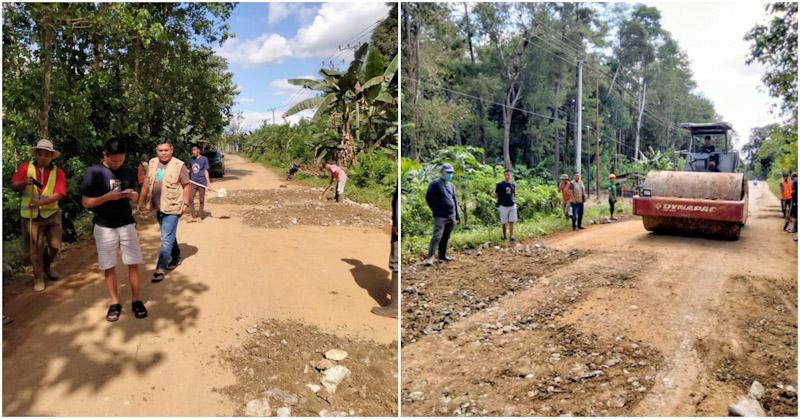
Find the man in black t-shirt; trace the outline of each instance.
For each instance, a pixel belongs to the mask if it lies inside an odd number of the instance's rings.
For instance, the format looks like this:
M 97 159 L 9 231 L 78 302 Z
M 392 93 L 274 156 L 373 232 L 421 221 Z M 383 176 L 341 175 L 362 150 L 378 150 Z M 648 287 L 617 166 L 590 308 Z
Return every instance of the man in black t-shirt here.
M 116 265 L 118 252 L 121 251 L 123 263 L 127 264 L 132 296 L 132 310 L 137 318 L 147 317 L 147 311 L 139 295 L 139 276 L 138 265 L 143 261 L 130 202 L 137 202 L 136 178 L 131 169 L 124 165 L 126 154 L 126 138 L 115 138 L 106 142 L 101 163 L 93 165 L 86 170 L 80 185 L 83 206 L 93 212 L 94 236 L 97 250 L 99 267 L 103 270 L 107 287 L 112 300 L 105 319 L 112 322 L 118 320 L 122 310 L 117 291 Z
M 515 185 L 511 180 L 511 170 L 507 168 L 504 172 L 504 181 L 497 183 L 495 191 L 500 220 L 502 225 L 503 237 L 503 241 L 507 238 L 506 233 L 508 224 L 509 235 L 510 241 L 514 241 L 514 224 L 517 220 L 517 207 L 515 203 Z
M 718 155 L 714 154 L 715 150 L 715 146 L 712 144 L 710 135 L 706 135 L 704 138 L 704 144 L 700 147 L 699 152 L 711 154 L 707 163 L 707 171 L 716 171 L 716 167 L 718 163 Z

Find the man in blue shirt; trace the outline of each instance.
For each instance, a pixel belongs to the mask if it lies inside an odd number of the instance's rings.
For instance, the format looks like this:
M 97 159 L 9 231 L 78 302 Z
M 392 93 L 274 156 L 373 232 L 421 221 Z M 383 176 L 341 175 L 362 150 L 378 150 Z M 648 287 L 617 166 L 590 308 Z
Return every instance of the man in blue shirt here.
M 460 218 L 458 212 L 455 189 L 451 181 L 454 171 L 453 166 L 449 164 L 443 164 L 440 170 L 441 176 L 430 183 L 426 195 L 426 201 L 431 209 L 433 214 L 433 232 L 429 247 L 428 256 L 424 263 L 429 266 L 433 264 L 433 255 L 438 245 L 438 255 L 440 263 L 452 260 L 452 258 L 446 256 L 447 245 L 454 225 L 460 222 Z
M 509 233 L 510 241 L 514 241 L 514 224 L 517 220 L 517 207 L 515 203 L 515 183 L 511 182 L 511 170 L 507 168 L 504 172 L 504 181 L 497 183 L 495 192 L 497 200 L 497 205 L 503 233 L 503 240 L 506 240 L 506 236 L 507 224 L 509 227 Z
M 209 174 L 209 163 L 208 159 L 200 154 L 201 152 L 199 145 L 195 144 L 191 149 L 192 157 L 188 160 L 187 165 L 189 172 L 191 181 L 196 183 L 190 183 L 190 191 L 189 206 L 191 218 L 188 222 L 202 221 L 204 217 L 204 201 L 206 188 L 198 185 L 209 186 L 211 182 Z M 196 192 L 199 196 L 199 211 L 196 213 L 194 204 Z

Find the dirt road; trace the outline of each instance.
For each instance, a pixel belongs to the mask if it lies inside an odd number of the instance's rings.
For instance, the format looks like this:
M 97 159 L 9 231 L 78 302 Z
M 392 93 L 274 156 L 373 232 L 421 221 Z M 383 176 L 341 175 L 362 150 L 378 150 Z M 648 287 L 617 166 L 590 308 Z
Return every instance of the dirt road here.
M 613 224 L 593 226 L 581 232 L 558 234 L 537 243 L 522 243 L 510 248 L 496 248 L 460 255 L 459 260 L 436 268 L 410 266 L 404 269 L 402 411 L 403 415 L 635 415 L 656 416 L 727 415 L 727 406 L 745 393 L 755 379 L 767 389 L 761 404 L 772 415 L 797 415 L 797 306 L 797 247 L 790 235 L 781 231 L 780 203 L 763 183 L 750 189 L 750 217 L 737 242 L 653 235 L 644 230 L 639 219 Z
M 243 403 L 265 390 L 276 389 L 292 393 L 299 399 L 291 406 L 294 414 L 317 414 L 320 405 L 352 414 L 391 414 L 396 404 L 396 321 L 370 315 L 370 307 L 386 301 L 390 282 L 387 265 L 390 215 L 364 206 L 318 201 L 318 192 L 291 182 L 286 189 L 281 175 L 228 154 L 225 180 L 213 179 L 213 186 L 228 189 L 230 197 L 222 200 L 207 195 L 206 209 L 212 216 L 202 223 L 180 223 L 177 234 L 184 262 L 158 285 L 150 282 L 159 246 L 158 229 L 151 217 L 139 226 L 146 263 L 140 268 L 143 280 L 142 294 L 150 312 L 146 320 L 135 319 L 130 310 L 126 273 L 120 280 L 120 296 L 127 300 L 120 320 L 114 324 L 104 321 L 108 301 L 92 240 L 74 246 L 60 256 L 55 268 L 64 276 L 41 294 L 30 291 L 30 277 L 18 278 L 7 290 L 5 312 L 16 318 L 14 324 L 4 327 L 3 354 L 3 411 L 4 415 L 121 416 L 206 416 L 242 414 Z M 304 367 L 335 345 L 351 353 L 342 363 L 354 373 L 328 401 L 320 400 L 304 384 L 319 382 L 319 373 Z M 275 343 L 284 349 L 254 356 L 233 356 L 248 348 Z M 371 404 L 356 396 L 364 382 L 377 389 L 375 397 L 392 398 Z M 285 228 L 276 228 L 268 222 L 273 217 L 290 219 Z M 372 360 L 358 356 L 371 351 Z M 280 404 L 272 401 L 273 415 Z

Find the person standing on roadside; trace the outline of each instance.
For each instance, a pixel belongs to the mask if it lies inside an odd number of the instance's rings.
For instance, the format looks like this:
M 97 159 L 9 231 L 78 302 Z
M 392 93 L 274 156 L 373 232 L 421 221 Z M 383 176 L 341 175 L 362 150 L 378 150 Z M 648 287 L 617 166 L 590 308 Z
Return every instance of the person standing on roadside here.
M 792 227 L 791 233 L 798 233 L 797 218 L 798 203 L 797 186 L 798 188 L 797 179 L 797 174 L 793 172 L 792 177 L 792 194 L 791 203 L 790 216 Z M 795 237 L 794 241 L 797 241 L 797 237 Z
M 446 163 L 440 167 L 440 177 L 430 183 L 426 194 L 426 202 L 432 211 L 433 217 L 433 232 L 429 245 L 428 254 L 425 264 L 429 266 L 433 264 L 433 255 L 438 246 L 438 255 L 440 263 L 454 260 L 450 257 L 446 256 L 447 245 L 454 225 L 460 222 L 457 205 L 455 188 L 451 181 L 454 171 L 453 166 Z
M 610 208 L 610 220 L 617 220 L 614 216 L 615 212 L 615 205 L 617 198 L 617 193 L 616 178 L 615 174 L 611 173 L 608 177 L 608 182 L 607 186 L 608 194 L 608 200 Z
M 560 182 L 558 186 L 558 190 L 562 195 L 562 202 L 563 212 L 566 219 L 570 219 L 571 197 L 571 192 L 569 188 L 570 183 L 569 178 L 567 174 L 562 174 L 560 178 Z
M 398 214 L 398 200 L 397 185 L 392 196 L 392 232 L 390 242 L 390 251 L 389 266 L 391 273 L 391 279 L 390 304 L 386 306 L 374 307 L 371 310 L 372 313 L 380 316 L 392 318 L 397 318 L 398 300 L 398 289 L 399 285 L 398 276 L 399 268 L 398 229 L 399 225 Z
M 514 224 L 517 220 L 517 207 L 515 201 L 515 192 L 516 186 L 511 180 L 512 172 L 509 168 L 504 171 L 504 181 L 497 183 L 495 192 L 500 221 L 502 225 L 503 240 L 507 239 L 506 232 L 508 224 L 510 242 L 514 240 Z
M 187 164 L 190 171 L 190 186 L 189 205 L 191 216 L 189 222 L 193 222 L 197 221 L 202 222 L 204 217 L 204 202 L 206 187 L 210 186 L 211 181 L 209 174 L 209 162 L 207 157 L 201 155 L 201 151 L 199 145 L 195 144 L 191 146 L 191 157 Z M 199 211 L 195 212 L 194 202 L 196 193 L 199 197 Z
M 156 148 L 156 157 L 150 160 L 148 166 L 148 181 L 144 184 L 136 210 L 140 211 L 144 208 L 154 207 L 160 228 L 161 242 L 159 254 L 152 282 L 160 282 L 165 278 L 165 271 L 175 269 L 180 263 L 180 251 L 176 236 L 179 219 L 189 205 L 189 176 L 187 167 L 183 161 L 173 157 L 174 149 L 172 143 L 166 139 L 161 139 Z
M 136 180 L 132 171 L 124 164 L 126 156 L 128 139 L 115 138 L 105 143 L 102 163 L 91 166 L 86 170 L 80 185 L 83 206 L 93 213 L 94 235 L 99 268 L 103 270 L 107 289 L 111 298 L 111 302 L 106 315 L 106 321 L 114 322 L 119 319 L 122 309 L 118 296 L 116 266 L 118 255 L 121 251 L 123 263 L 128 266 L 128 279 L 131 290 L 131 308 L 136 318 L 147 318 L 147 310 L 140 298 L 140 285 L 139 264 L 144 263 L 130 203 L 137 203 Z
M 788 218 L 790 213 L 792 202 L 792 183 L 789 179 L 789 174 L 784 172 L 783 176 L 783 180 L 779 184 L 781 195 L 780 194 L 781 204 L 781 208 L 784 218 Z
M 55 280 L 59 277 L 51 267 L 60 249 L 62 241 L 62 214 L 58 203 L 60 199 L 66 195 L 66 178 L 63 171 L 52 162 L 62 154 L 54 148 L 53 143 L 47 139 L 40 139 L 30 151 L 34 160 L 20 164 L 12 179 L 11 188 L 22 193 L 20 214 L 22 223 L 22 240 L 31 262 L 34 278 L 33 291 L 42 291 L 46 288 L 45 279 Z
M 581 180 L 580 174 L 576 172 L 574 175 L 573 180 L 569 185 L 569 189 L 571 194 L 572 222 L 572 230 L 586 229 L 582 225 L 582 221 L 584 209 L 584 204 L 586 200 L 585 189 L 584 185 Z

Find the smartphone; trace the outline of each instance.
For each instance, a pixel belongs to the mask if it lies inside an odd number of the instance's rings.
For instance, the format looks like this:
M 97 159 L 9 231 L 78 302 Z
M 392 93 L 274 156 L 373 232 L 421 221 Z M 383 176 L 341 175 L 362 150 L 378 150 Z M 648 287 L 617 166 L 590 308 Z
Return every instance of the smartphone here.
M 36 187 L 41 189 L 45 186 L 38 181 L 35 178 L 31 177 L 32 182 Z

